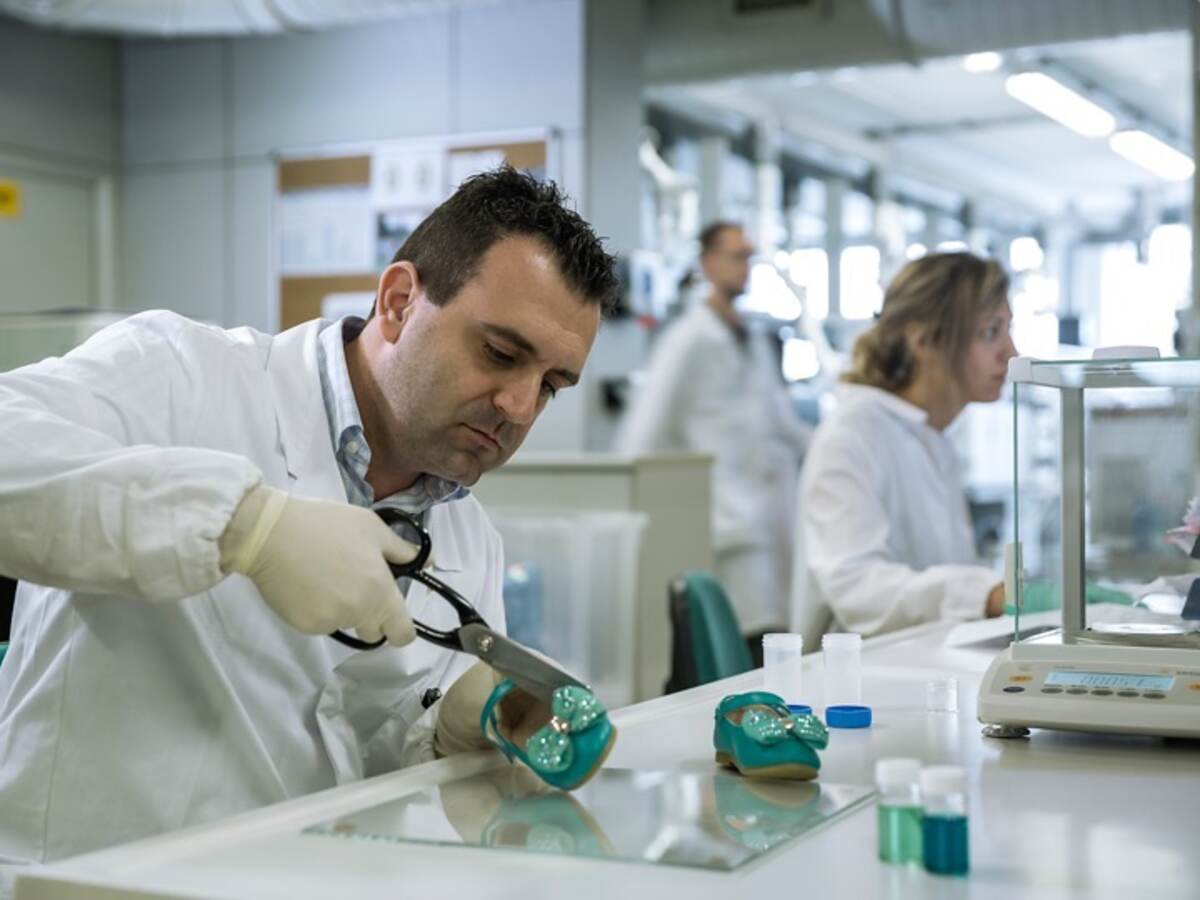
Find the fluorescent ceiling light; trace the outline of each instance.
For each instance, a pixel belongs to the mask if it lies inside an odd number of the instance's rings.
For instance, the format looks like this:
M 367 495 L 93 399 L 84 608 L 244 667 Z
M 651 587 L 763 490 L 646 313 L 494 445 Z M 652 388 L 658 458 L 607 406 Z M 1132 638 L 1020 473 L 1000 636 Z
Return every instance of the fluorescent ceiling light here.
M 1040 72 L 1023 72 L 1011 75 L 1006 79 L 1005 88 L 1011 96 L 1074 131 L 1086 137 L 1103 137 L 1112 133 L 1116 124 L 1114 116 L 1101 107 L 1052 78 Z
M 963 59 L 963 66 L 966 71 L 973 73 L 984 73 L 996 71 L 1002 65 L 1002 56 L 996 52 L 981 52 L 967 55 Z
M 1193 160 L 1188 156 L 1175 148 L 1142 130 L 1131 129 L 1115 133 L 1109 139 L 1109 146 L 1115 153 L 1164 179 L 1173 181 L 1184 180 L 1191 177 L 1195 168 Z

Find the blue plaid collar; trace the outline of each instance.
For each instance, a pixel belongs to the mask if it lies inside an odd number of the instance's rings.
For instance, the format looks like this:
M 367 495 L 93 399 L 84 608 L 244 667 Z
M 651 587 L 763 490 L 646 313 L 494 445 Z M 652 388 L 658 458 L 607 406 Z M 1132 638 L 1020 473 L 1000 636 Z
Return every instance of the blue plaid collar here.
M 413 514 L 423 513 L 435 504 L 465 497 L 470 492 L 460 484 L 427 474 L 422 476 L 408 489 L 377 500 L 366 476 L 371 459 L 371 451 L 367 442 L 346 362 L 345 343 L 354 340 L 365 326 L 364 320 L 351 316 L 331 323 L 322 328 L 318 338 L 318 363 L 322 396 L 327 416 L 331 441 L 348 501 L 352 504 L 372 508 L 394 507 Z

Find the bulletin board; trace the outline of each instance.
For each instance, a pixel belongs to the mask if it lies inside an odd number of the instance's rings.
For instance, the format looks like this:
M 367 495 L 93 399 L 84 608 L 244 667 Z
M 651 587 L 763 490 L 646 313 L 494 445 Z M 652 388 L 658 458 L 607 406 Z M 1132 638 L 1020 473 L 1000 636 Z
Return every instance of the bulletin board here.
M 381 273 L 411 231 L 468 176 L 505 162 L 543 179 L 562 180 L 559 138 L 552 130 L 432 137 L 360 146 L 294 151 L 277 155 L 277 191 L 273 227 L 279 285 L 276 327 L 281 330 L 322 315 L 322 307 L 368 311 Z

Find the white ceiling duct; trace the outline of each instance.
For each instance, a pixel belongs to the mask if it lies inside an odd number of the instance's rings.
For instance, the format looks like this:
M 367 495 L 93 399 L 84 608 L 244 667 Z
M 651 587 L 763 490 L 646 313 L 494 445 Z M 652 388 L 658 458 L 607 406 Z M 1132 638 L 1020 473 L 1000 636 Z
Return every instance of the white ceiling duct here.
M 1095 40 L 1123 35 L 1176 31 L 1189 28 L 1192 3 L 1175 0 L 828 0 L 774 4 L 757 12 L 727 0 L 647 0 L 644 72 L 649 83 L 664 84 L 712 80 L 761 73 L 868 66 L 993 50 Z
M 162 37 L 166 38 L 223 35 L 245 35 L 328 28 L 438 11 L 497 3 L 501 0 L 0 0 L 0 14 L 7 14 L 37 26 L 129 36 Z

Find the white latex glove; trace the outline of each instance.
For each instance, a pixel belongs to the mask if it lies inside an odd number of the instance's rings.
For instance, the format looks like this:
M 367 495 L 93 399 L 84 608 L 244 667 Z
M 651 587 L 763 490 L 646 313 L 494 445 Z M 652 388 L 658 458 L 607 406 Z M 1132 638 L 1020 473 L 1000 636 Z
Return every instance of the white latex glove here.
M 453 683 L 439 702 L 434 741 L 434 752 L 440 757 L 473 750 L 487 749 L 493 746 L 484 736 L 480 724 L 482 710 L 492 691 L 503 678 L 483 662 L 478 662 Z M 550 705 L 520 688 L 515 688 L 500 702 L 499 709 L 500 732 L 512 743 L 521 747 L 540 728 L 551 720 Z
M 327 634 L 340 629 L 354 629 L 362 640 L 373 642 L 384 636 L 392 645 L 403 646 L 416 638 L 412 621 L 387 562 L 402 563 L 415 559 L 418 549 L 394 533 L 375 513 L 365 508 L 335 502 L 292 497 L 282 491 L 261 484 L 250 491 L 237 508 L 219 543 L 222 571 L 243 573 L 254 582 L 263 598 L 280 617 L 300 631 L 313 635 Z

